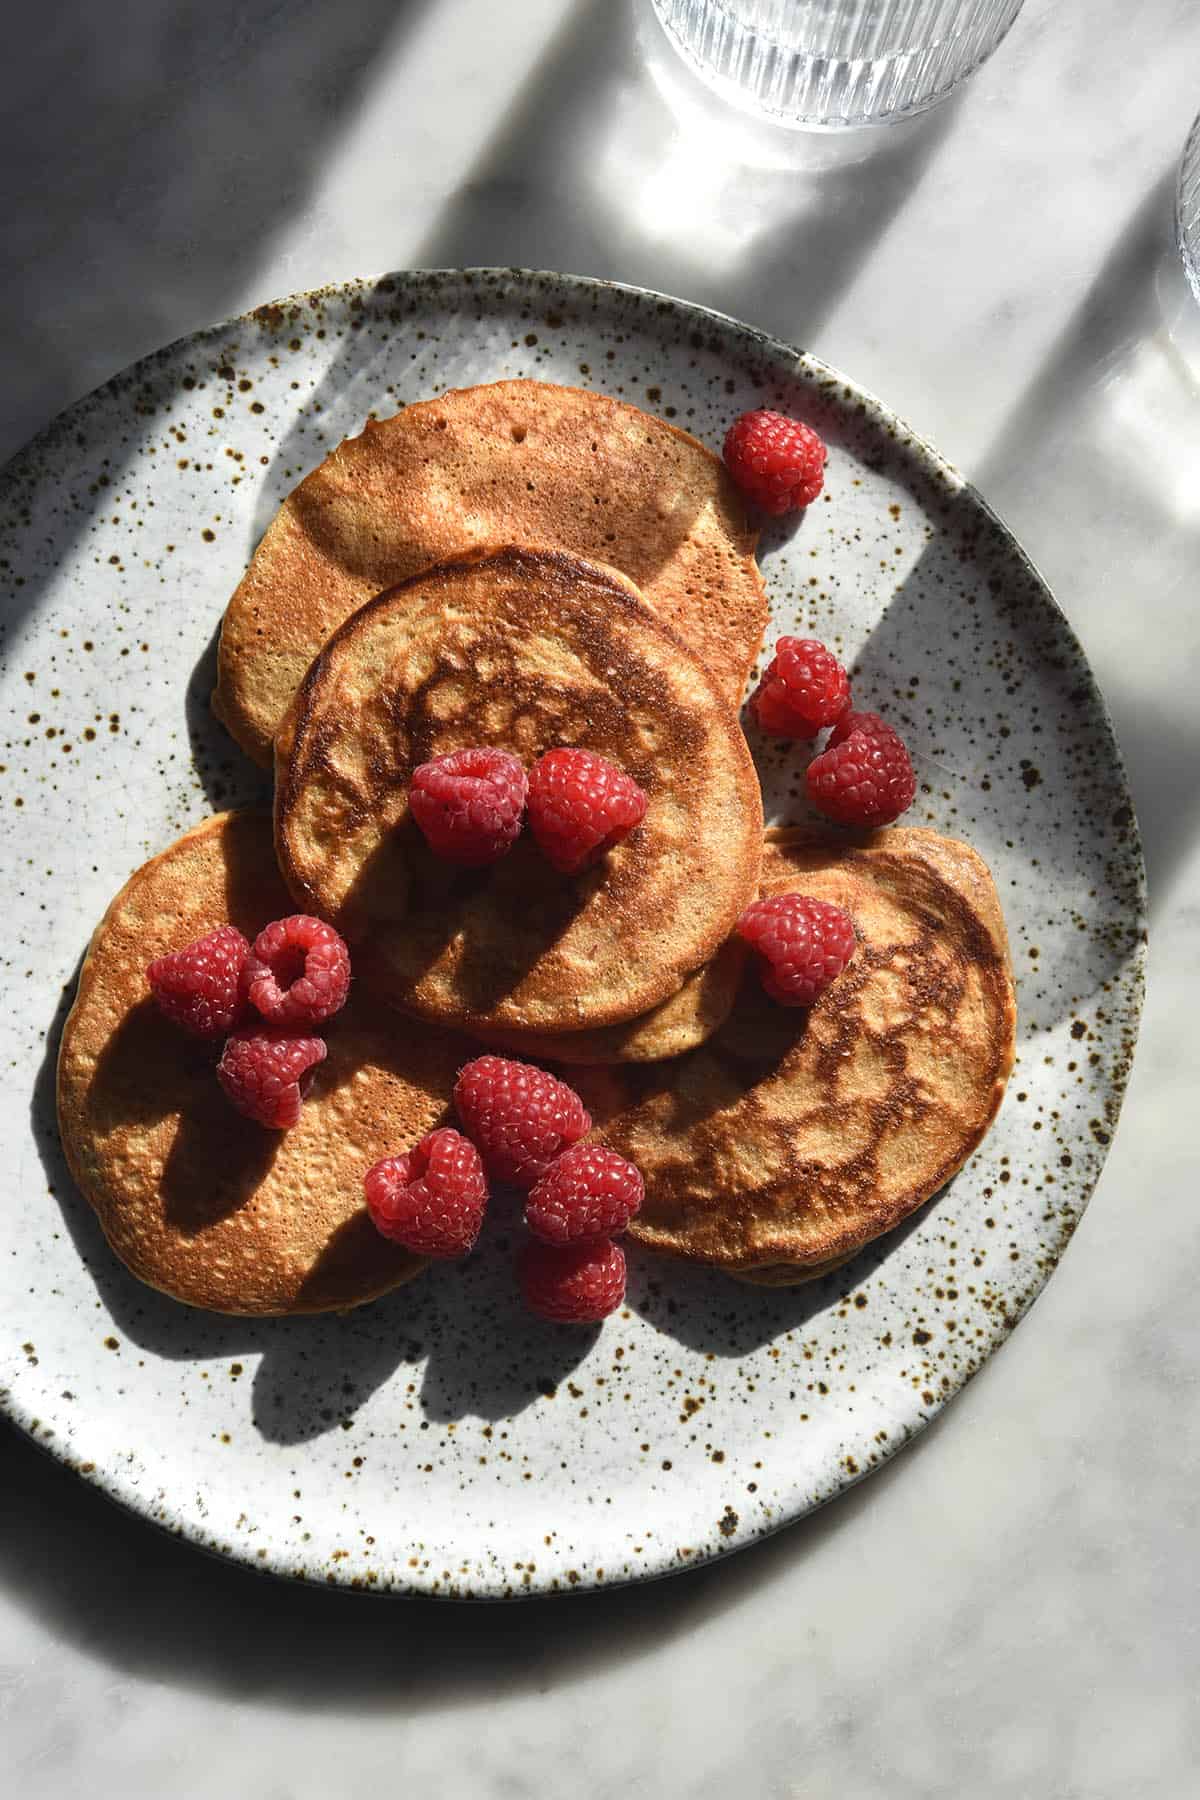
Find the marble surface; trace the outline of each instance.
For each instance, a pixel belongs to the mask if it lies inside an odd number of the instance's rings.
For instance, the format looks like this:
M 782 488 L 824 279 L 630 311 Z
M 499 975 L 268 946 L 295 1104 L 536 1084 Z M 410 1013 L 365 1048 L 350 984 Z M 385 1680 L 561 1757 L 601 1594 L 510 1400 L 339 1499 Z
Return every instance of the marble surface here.
M 245 1794 L 287 1800 L 394 1785 L 442 1794 L 767 1796 L 1182 1797 L 1194 1791 L 1200 1724 L 1195 1695 L 1197 1373 L 1193 1019 L 1200 997 L 1195 571 L 1200 540 L 1200 331 L 1170 257 L 1172 168 L 1200 94 L 1200 15 L 1184 0 L 1066 7 L 1030 0 L 1007 45 L 956 103 L 873 144 L 871 154 L 750 129 L 708 106 L 669 61 L 639 0 L 527 0 L 519 13 L 478 0 L 127 2 L 120 18 L 74 4 L 22 14 L 0 80 L 0 207 L 8 268 L 0 292 L 4 450 L 97 380 L 164 340 L 243 306 L 338 276 L 409 264 L 529 262 L 644 282 L 718 306 L 808 345 L 882 394 L 980 484 L 1038 561 L 1087 645 L 1124 743 L 1145 836 L 1153 921 L 1150 995 L 1138 1064 L 1106 1174 L 1062 1267 L 1012 1340 L 910 1452 L 820 1515 L 728 1563 L 639 1590 L 488 1610 L 284 1589 L 212 1562 L 124 1517 L 5 1429 L 0 1438 L 0 1775 L 28 1800 L 89 1789 L 102 1796 Z

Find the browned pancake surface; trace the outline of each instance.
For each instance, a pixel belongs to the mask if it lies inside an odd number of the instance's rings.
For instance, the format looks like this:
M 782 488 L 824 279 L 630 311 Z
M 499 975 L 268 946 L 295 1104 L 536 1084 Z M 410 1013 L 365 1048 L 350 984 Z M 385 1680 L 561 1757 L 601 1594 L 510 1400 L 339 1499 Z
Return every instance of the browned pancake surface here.
M 765 593 L 754 557 L 757 535 L 719 459 L 690 435 L 626 403 L 583 390 L 520 379 L 450 392 L 365 427 L 361 435 L 345 441 L 288 497 L 268 529 L 227 609 L 221 636 L 214 709 L 250 755 L 269 765 L 274 736 L 309 665 L 330 634 L 369 597 L 460 550 L 504 540 L 555 546 L 616 566 L 639 585 L 650 605 L 710 667 L 727 701 L 738 704 L 768 618 Z
M 976 1147 L 996 1114 L 1014 1055 L 1015 1009 L 1002 915 L 987 865 L 966 846 L 928 831 L 898 828 L 857 847 L 796 832 L 768 835 L 762 893 L 803 892 L 844 906 L 854 919 L 860 944 L 849 967 L 808 1012 L 776 1006 L 751 968 L 729 1019 L 704 1048 L 659 1069 L 582 1071 L 579 1084 L 598 1124 L 597 1136 L 640 1165 L 646 1180 L 646 1203 L 629 1234 L 647 1247 L 711 1263 L 771 1283 L 823 1273 L 899 1222 L 944 1184 Z
M 148 962 L 229 920 L 251 939 L 264 924 L 293 910 L 274 863 L 269 817 L 227 813 L 203 823 L 135 873 L 114 900 L 92 939 L 61 1045 L 58 1075 L 59 1124 L 68 1163 L 117 1254 L 140 1279 L 193 1305 L 241 1315 L 314 1312 L 351 1306 L 385 1293 L 426 1266 L 377 1234 L 363 1206 L 362 1174 L 380 1156 L 407 1148 L 444 1118 L 456 1069 L 472 1052 L 464 1043 L 421 1026 L 408 1026 L 354 982 L 347 1007 L 325 1028 L 329 1057 L 316 1071 L 297 1126 L 289 1132 L 270 1131 L 241 1116 L 224 1097 L 214 1074 L 219 1045 L 204 1047 L 165 1020 L 150 996 L 144 972 Z
M 756 889 L 762 848 L 759 782 L 737 719 L 702 666 L 618 573 L 565 554 L 508 547 L 451 560 L 367 604 L 334 635 L 306 677 L 277 743 L 275 849 L 296 903 L 333 921 L 361 953 L 376 991 L 418 1016 L 465 1028 L 555 1034 L 620 1024 L 661 1004 L 714 955 Z M 430 854 L 408 811 L 412 770 L 429 758 L 477 744 L 505 748 L 529 765 L 553 746 L 583 746 L 609 757 L 640 783 L 649 798 L 645 819 L 594 867 L 575 877 L 556 874 L 526 830 L 512 851 L 486 871 L 460 871 Z
M 575 1065 L 600 1065 L 653 1062 L 682 1055 L 708 1040 L 728 1016 L 736 998 L 745 961 L 745 946 L 737 937 L 727 940 L 706 965 L 686 980 L 680 990 L 649 1012 L 625 1023 L 558 1035 L 512 1032 L 492 1032 L 485 1039 L 490 1045 L 526 1059 Z

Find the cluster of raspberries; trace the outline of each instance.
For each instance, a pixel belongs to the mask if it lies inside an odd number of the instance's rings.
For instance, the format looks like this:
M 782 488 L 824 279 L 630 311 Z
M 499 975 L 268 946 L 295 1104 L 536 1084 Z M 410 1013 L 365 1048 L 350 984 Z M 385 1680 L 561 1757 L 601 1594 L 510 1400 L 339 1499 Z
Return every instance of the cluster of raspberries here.
M 376 1227 L 387 1237 L 425 1257 L 458 1258 L 472 1249 L 482 1225 L 492 1184 L 518 1189 L 525 1194 L 524 1219 L 530 1235 L 518 1258 L 518 1279 L 525 1304 L 538 1316 L 561 1323 L 593 1323 L 613 1312 L 625 1298 L 625 1257 L 615 1239 L 641 1207 L 645 1187 L 638 1169 L 610 1149 L 581 1142 L 592 1122 L 579 1096 L 565 1083 L 535 1066 L 489 1054 L 467 1063 L 458 1074 L 453 1101 L 462 1131 L 446 1126 L 433 1131 L 409 1152 L 380 1161 L 365 1175 L 365 1198 Z
M 152 994 L 165 1015 L 189 1034 L 206 1040 L 226 1039 L 215 1073 L 225 1093 L 238 1110 L 270 1129 L 289 1129 L 299 1121 L 303 1095 L 316 1066 L 327 1058 L 327 1042 L 312 1029 L 331 1019 L 346 1003 L 352 971 L 347 946 L 333 927 L 310 915 L 294 915 L 267 924 L 252 943 L 230 923 L 149 964 L 147 976 Z
M 630 775 L 603 756 L 578 747 L 553 749 L 540 757 L 528 774 L 518 757 L 502 749 L 475 746 L 440 756 L 414 769 L 409 792 L 410 813 L 433 853 L 462 867 L 483 867 L 495 862 L 511 849 L 526 821 L 543 855 L 558 872 L 572 876 L 595 863 L 640 823 L 648 806 L 646 794 Z
M 428 1134 L 410 1151 L 378 1161 L 363 1178 L 367 1209 L 381 1233 L 419 1255 L 457 1259 L 473 1249 L 493 1182 L 525 1192 L 524 1216 L 530 1237 L 518 1260 L 519 1281 L 527 1306 L 542 1317 L 567 1324 L 599 1321 L 620 1306 L 625 1294 L 625 1258 L 615 1239 L 641 1207 L 645 1187 L 635 1166 L 605 1147 L 581 1143 L 592 1122 L 578 1095 L 562 1081 L 532 1065 L 485 1054 L 460 1070 L 453 1100 L 462 1131 L 446 1125 Z M 148 965 L 151 994 L 166 1017 L 196 1038 L 225 1041 L 215 1074 L 234 1107 L 263 1126 L 286 1131 L 298 1123 L 306 1087 L 328 1046 L 313 1030 L 343 1007 L 350 987 L 350 959 L 344 942 L 332 927 L 308 915 L 296 915 L 265 926 L 252 944 L 229 923 Z

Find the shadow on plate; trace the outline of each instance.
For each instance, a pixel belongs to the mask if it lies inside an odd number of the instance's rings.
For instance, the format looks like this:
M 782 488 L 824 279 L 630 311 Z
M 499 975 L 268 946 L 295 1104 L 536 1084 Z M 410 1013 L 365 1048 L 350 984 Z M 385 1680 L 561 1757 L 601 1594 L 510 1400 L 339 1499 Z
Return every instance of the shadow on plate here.
M 544 1690 L 547 1681 L 586 1677 L 616 1661 L 649 1656 L 749 1599 L 883 1499 L 895 1469 L 887 1466 L 836 1506 L 739 1556 L 685 1571 L 689 1579 L 472 1611 L 468 1630 L 460 1604 L 415 1598 L 365 1604 L 352 1594 L 253 1580 L 246 1570 L 208 1558 L 86 1492 L 84 1484 L 4 1426 L 6 1478 L 0 1497 L 0 1572 L 10 1599 L 114 1668 L 186 1689 L 234 1697 L 253 1691 L 288 1709 L 413 1712 L 457 1708 L 466 1698 Z M 255 1425 L 273 1442 L 300 1443 L 350 1422 L 365 1396 L 392 1379 L 398 1403 L 433 1428 L 464 1416 L 505 1417 L 551 1392 L 587 1353 L 595 1335 L 542 1325 L 520 1313 L 511 1275 L 512 1222 L 497 1216 L 482 1251 L 464 1265 L 433 1272 L 371 1307 L 337 1318 L 252 1321 L 217 1317 L 185 1308 L 135 1282 L 114 1258 L 63 1163 L 54 1114 L 54 1065 L 73 982 L 57 1008 L 32 1104 L 36 1142 L 69 1231 L 119 1331 L 154 1355 L 209 1363 L 260 1354 L 251 1403 Z M 904 1241 L 901 1231 L 831 1278 L 803 1289 L 743 1292 L 722 1277 L 633 1258 L 631 1304 L 665 1335 L 733 1359 L 836 1304 Z M 508 1352 L 486 1366 L 479 1345 L 495 1338 Z M 245 1632 L 246 1607 L 254 1609 L 255 1631 Z
M 0 1487 L 0 1575 L 7 1597 L 50 1630 L 118 1671 L 177 1688 L 243 1701 L 248 1692 L 287 1711 L 411 1715 L 460 1709 L 467 1702 L 537 1693 L 649 1657 L 711 1624 L 794 1571 L 806 1555 L 816 1555 L 839 1531 L 863 1527 L 870 1509 L 885 1506 L 897 1464 L 887 1464 L 832 1506 L 738 1555 L 680 1572 L 687 1578 L 482 1607 L 425 1598 L 372 1597 L 257 1579 L 245 1569 L 208 1557 L 88 1493 L 84 1484 L 0 1423 L 6 1480 Z M 927 1446 L 941 1426 L 935 1419 L 916 1443 Z
M 259 768 L 244 754 L 211 710 L 210 697 L 215 685 L 220 627 L 218 623 L 191 673 L 184 698 L 186 724 L 193 765 L 213 812 L 246 807 L 271 808 L 272 772 Z
M 477 1252 L 463 1265 L 436 1266 L 378 1302 L 345 1313 L 274 1319 L 237 1318 L 186 1307 L 140 1282 L 125 1269 L 109 1247 L 91 1208 L 75 1186 L 60 1146 L 55 1103 L 55 1070 L 62 1029 L 74 995 L 74 979 L 60 997 L 30 1104 L 33 1134 L 49 1185 L 78 1253 L 119 1333 L 138 1347 L 170 1360 L 205 1364 L 259 1357 L 252 1385 L 251 1418 L 256 1429 L 274 1442 L 301 1443 L 350 1425 L 358 1408 L 386 1382 L 394 1382 L 400 1408 L 441 1423 L 472 1416 L 490 1420 L 515 1416 L 557 1386 L 586 1355 L 595 1334 L 545 1326 L 523 1314 L 515 1287 L 508 1224 L 497 1206 Z M 501 1354 L 484 1355 L 482 1345 L 501 1343 Z M 201 1229 L 204 1222 L 188 1217 L 187 1229 Z
M 694 1267 L 667 1257 L 630 1257 L 629 1305 L 654 1329 L 695 1351 L 735 1360 L 804 1329 L 822 1314 L 846 1305 L 871 1277 L 894 1257 L 903 1257 L 905 1241 L 927 1215 L 923 1206 L 901 1225 L 864 1249 L 853 1260 L 822 1278 L 787 1286 L 765 1286 L 742 1282 L 716 1269 Z M 954 1178 L 926 1206 L 936 1206 L 952 1194 Z

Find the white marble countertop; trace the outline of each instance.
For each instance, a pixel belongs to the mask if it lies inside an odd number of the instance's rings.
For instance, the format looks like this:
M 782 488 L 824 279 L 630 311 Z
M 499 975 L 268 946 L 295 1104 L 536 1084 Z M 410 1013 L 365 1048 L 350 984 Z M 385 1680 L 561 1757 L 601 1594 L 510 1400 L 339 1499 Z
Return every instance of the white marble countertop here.
M 523 263 L 632 280 L 712 304 L 807 345 L 875 389 L 977 481 L 1041 566 L 1083 639 L 1111 705 L 1132 773 L 1151 876 L 1151 991 L 1133 1084 L 1106 1174 L 1065 1261 L 1015 1337 L 913 1449 L 825 1512 L 732 1561 L 636 1590 L 486 1610 L 289 1589 L 212 1562 L 121 1515 L 5 1428 L 0 1429 L 0 1785 L 23 1798 L 245 1795 L 277 1800 L 386 1791 L 489 1796 L 853 1796 L 855 1800 L 1131 1800 L 1192 1795 L 1200 1762 L 1196 1637 L 1200 1233 L 1195 1230 L 1195 1061 L 1186 1032 L 1200 1010 L 1199 403 L 1190 338 L 1200 336 L 1171 255 L 1173 167 L 1200 96 L 1200 11 L 1185 0 L 1029 2 L 1008 43 L 957 102 L 851 164 L 839 153 L 722 121 L 676 73 L 641 0 L 337 0 L 129 0 L 120 8 L 26 8 L 8 26 L 0 92 L 0 208 L 8 272 L 0 287 L 1 453 L 128 360 L 211 320 L 300 287 L 411 264 Z

